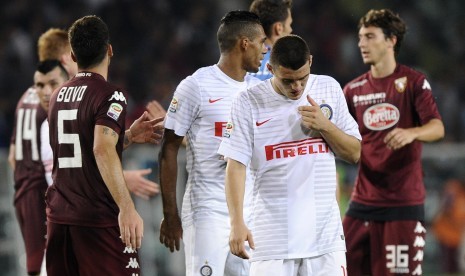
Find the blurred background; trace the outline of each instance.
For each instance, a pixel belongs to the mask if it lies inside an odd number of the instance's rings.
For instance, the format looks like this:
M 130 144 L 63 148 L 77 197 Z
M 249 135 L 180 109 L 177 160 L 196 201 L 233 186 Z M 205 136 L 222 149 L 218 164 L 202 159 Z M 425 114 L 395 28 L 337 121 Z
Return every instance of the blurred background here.
M 142 113 L 148 101 L 157 99 L 166 109 L 178 83 L 198 68 L 216 63 L 219 56 L 216 41 L 216 32 L 220 18 L 229 10 L 248 8 L 252 0 L 219 1 L 211 0 L 134 0 L 35 0 L 0 1 L 0 271 L 0 275 L 25 275 L 25 262 L 23 246 L 13 209 L 13 188 L 12 173 L 6 162 L 16 103 L 24 91 L 30 86 L 37 59 L 36 43 L 39 35 L 51 27 L 67 29 L 74 20 L 88 14 L 95 14 L 103 18 L 109 27 L 115 56 L 110 67 L 109 81 L 127 89 L 130 95 L 128 125 Z M 357 20 L 371 8 L 389 8 L 400 14 L 409 27 L 398 60 L 426 74 L 431 85 L 446 127 L 446 138 L 438 143 L 425 145 L 423 158 L 427 199 L 426 208 L 428 232 L 423 275 L 444 275 L 441 264 L 455 257 L 459 259 L 459 270 L 464 273 L 465 245 L 458 245 L 458 256 L 446 256 L 439 251 L 444 244 L 431 231 L 440 215 L 457 214 L 446 219 L 462 234 L 465 226 L 455 220 L 465 213 L 465 206 L 457 207 L 453 204 L 464 189 L 465 169 L 465 7 L 465 0 L 393 0 L 387 1 L 365 0 L 293 0 L 293 26 L 294 34 L 302 36 L 309 44 L 313 57 L 312 73 L 333 76 L 342 85 L 369 69 L 362 63 L 357 46 Z M 141 256 L 143 275 L 184 275 L 183 252 L 170 253 L 158 241 L 158 229 L 162 213 L 160 196 L 147 200 L 135 199 L 137 206 L 145 220 L 146 231 Z M 137 145 L 125 153 L 125 168 L 152 168 L 151 180 L 157 181 L 157 148 Z M 353 182 L 356 168 L 340 162 L 338 167 L 341 178 L 341 209 L 344 213 Z M 182 189 L 186 177 L 182 155 L 180 159 L 179 185 Z M 177 199 L 183 198 L 181 188 Z

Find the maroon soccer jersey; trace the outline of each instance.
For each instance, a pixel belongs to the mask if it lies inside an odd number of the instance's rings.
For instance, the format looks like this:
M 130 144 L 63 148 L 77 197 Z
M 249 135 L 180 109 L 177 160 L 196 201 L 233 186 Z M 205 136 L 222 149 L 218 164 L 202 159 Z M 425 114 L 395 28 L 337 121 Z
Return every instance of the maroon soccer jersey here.
M 118 208 L 102 178 L 97 166 L 93 152 L 94 130 L 96 125 L 108 126 L 120 136 L 116 147 L 120 160 L 122 155 L 125 124 L 124 126 L 127 105 L 126 96 L 121 90 L 110 84 L 99 74 L 86 72 L 82 72 L 53 93 L 51 98 L 49 114 L 50 140 L 54 158 L 52 175 L 54 184 L 48 189 L 46 197 L 48 219 L 54 223 L 98 227 L 118 226 L 117 216 L 119 212 Z
M 362 149 L 359 170 L 352 197 L 352 201 L 366 205 L 387 207 L 419 205 L 424 204 L 425 194 L 421 164 L 421 142 L 416 141 L 398 150 L 389 150 L 383 140 L 386 135 L 395 128 L 410 128 L 422 125 L 435 118 L 441 119 L 428 82 L 423 74 L 403 65 L 398 65 L 393 73 L 389 77 L 374 79 L 369 71 L 344 86 L 345 94 L 350 112 L 359 124 L 359 129 L 362 136 Z
M 15 160 L 16 162 L 14 174 L 15 186 L 15 202 L 29 190 L 35 188 L 46 189 L 47 185 L 44 169 L 40 156 L 40 128 L 43 122 L 48 117 L 45 111 L 41 106 L 39 102 L 39 98 L 34 88 L 29 88 L 23 95 L 17 105 L 15 115 L 14 128 L 11 143 L 15 145 Z

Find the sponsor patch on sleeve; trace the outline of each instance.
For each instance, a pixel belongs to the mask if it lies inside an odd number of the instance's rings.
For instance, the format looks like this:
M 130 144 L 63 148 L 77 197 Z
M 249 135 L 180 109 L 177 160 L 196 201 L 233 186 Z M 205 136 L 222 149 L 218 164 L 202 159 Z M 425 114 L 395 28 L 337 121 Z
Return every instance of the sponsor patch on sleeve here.
M 178 101 L 176 97 L 173 97 L 169 107 L 169 111 L 175 113 L 177 109 L 178 105 Z
M 117 121 L 120 115 L 123 110 L 123 108 L 120 104 L 116 103 L 112 103 L 110 106 L 108 112 L 107 110 L 107 115 L 116 121 Z
M 230 138 L 231 135 L 233 131 L 234 127 L 232 122 L 228 122 L 225 127 L 225 131 L 224 132 L 223 137 Z

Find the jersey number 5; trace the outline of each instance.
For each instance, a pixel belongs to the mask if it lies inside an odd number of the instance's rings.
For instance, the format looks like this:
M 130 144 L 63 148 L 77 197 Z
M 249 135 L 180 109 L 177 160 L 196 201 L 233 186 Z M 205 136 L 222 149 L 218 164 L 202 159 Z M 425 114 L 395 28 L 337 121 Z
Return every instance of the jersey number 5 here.
M 76 109 L 71 110 L 58 110 L 58 144 L 73 144 L 73 149 L 74 157 L 58 157 L 58 168 L 75 168 L 82 167 L 82 159 L 80 142 L 79 135 L 74 133 L 64 133 L 64 120 L 77 120 L 77 114 L 78 110 Z

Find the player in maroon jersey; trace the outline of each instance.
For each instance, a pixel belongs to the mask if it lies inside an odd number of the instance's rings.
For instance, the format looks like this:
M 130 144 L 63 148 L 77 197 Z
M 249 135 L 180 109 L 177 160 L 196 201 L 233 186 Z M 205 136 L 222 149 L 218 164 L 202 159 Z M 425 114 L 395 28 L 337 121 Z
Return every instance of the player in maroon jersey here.
M 106 24 L 97 16 L 86 16 L 74 22 L 69 31 L 69 37 L 72 50 L 72 58 L 77 62 L 79 73 L 63 86 L 53 93 L 50 102 L 49 118 L 50 132 L 50 142 L 53 152 L 53 184 L 47 191 L 46 197 L 48 226 L 47 233 L 47 275 L 137 275 L 140 271 L 136 249 L 141 246 L 143 231 L 143 221 L 135 209 L 124 179 L 121 164 L 122 150 L 132 143 L 153 142 L 161 137 L 154 133 L 153 126 L 162 119 L 142 122 L 147 128 L 136 129 L 131 126 L 126 132 L 124 124 L 127 106 L 126 93 L 107 82 L 108 68 L 113 53 Z
M 17 217 L 25 245 L 26 255 L 26 266 L 28 275 L 39 275 L 44 255 L 46 231 L 46 220 L 44 195 L 48 186 L 45 179 L 44 170 L 40 156 L 41 148 L 41 138 L 39 134 L 42 123 L 46 120 L 47 114 L 45 110 L 42 106 L 38 94 L 42 89 L 55 89 L 69 78 L 66 71 L 58 61 L 47 61 L 39 64 L 34 75 L 34 87 L 29 89 L 22 97 L 17 106 L 15 120 L 15 129 L 11 142 L 15 145 L 13 158 L 15 166 L 14 170 L 15 186 L 15 198 L 14 203 Z
M 78 70 L 77 65 L 71 58 L 71 47 L 68 40 L 68 35 L 66 31 L 56 28 L 51 28 L 43 33 L 38 40 L 38 55 L 40 61 L 49 60 L 59 60 L 63 66 L 67 71 L 69 76 L 72 77 L 76 75 Z M 151 169 L 144 169 L 142 170 L 124 170 L 124 176 L 129 190 L 134 194 L 144 199 L 148 199 L 153 196 L 159 193 L 159 185 L 156 183 L 145 178 L 144 176 L 150 174 Z M 153 119 L 164 116 L 163 107 L 161 112 L 156 112 L 148 118 Z
M 425 192 L 421 162 L 422 142 L 434 142 L 444 137 L 444 127 L 428 82 L 423 74 L 396 62 L 396 55 L 399 51 L 407 27 L 398 15 L 387 9 L 369 11 L 359 22 L 359 46 L 364 64 L 370 65 L 370 70 L 347 84 L 344 89 L 350 112 L 358 123 L 362 139 L 362 155 L 350 205 L 343 222 L 347 246 L 347 266 L 349 275 L 421 275 L 426 231 L 423 225 Z

